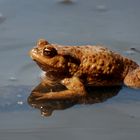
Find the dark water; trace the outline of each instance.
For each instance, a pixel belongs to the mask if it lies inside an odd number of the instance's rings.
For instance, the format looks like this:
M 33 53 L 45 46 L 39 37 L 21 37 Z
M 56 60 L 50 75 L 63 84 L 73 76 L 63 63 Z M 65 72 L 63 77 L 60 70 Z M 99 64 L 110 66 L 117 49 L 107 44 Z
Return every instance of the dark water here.
M 59 108 L 64 107 L 63 102 L 59 103 L 59 102 L 51 104 L 44 104 L 55 109 L 49 117 L 42 117 L 39 105 L 35 105 L 35 102 L 29 102 L 30 93 L 35 86 L 39 83 L 40 71 L 28 56 L 28 52 L 35 44 L 38 38 L 45 38 L 50 42 L 54 43 L 75 45 L 82 44 L 103 44 L 109 48 L 129 57 L 140 63 L 140 29 L 140 8 L 139 10 L 140 0 L 134 0 L 75 0 L 71 1 L 51 0 L 32 0 L 28 1 L 16 0 L 0 0 L 0 139 L 4 140 L 27 139 L 35 140 L 42 139 L 86 139 L 91 140 L 96 139 L 125 140 L 138 139 L 140 136 L 139 131 L 140 133 L 140 90 L 131 89 L 124 87 L 116 94 L 114 94 L 108 98 L 103 94 L 102 98 L 92 98 L 92 101 L 99 102 L 95 104 L 79 104 L 77 105 L 74 103 L 70 106 L 65 107 L 65 110 Z M 66 105 L 70 105 L 68 101 Z

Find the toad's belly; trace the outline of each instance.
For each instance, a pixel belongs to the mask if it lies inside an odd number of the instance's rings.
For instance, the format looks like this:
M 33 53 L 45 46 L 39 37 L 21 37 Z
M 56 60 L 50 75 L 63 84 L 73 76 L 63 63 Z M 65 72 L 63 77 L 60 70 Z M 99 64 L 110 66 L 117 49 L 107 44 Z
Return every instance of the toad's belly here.
M 112 86 L 121 85 L 123 84 L 123 80 L 124 78 L 123 73 L 109 74 L 97 73 L 94 73 L 90 74 L 84 74 L 81 76 L 80 77 L 81 81 L 82 80 L 85 85 L 90 86 Z
M 88 86 L 113 86 L 122 85 L 123 84 L 123 80 L 121 79 L 117 79 L 111 78 L 113 79 L 95 79 L 97 80 L 93 79 L 95 80 L 90 80 L 85 83 L 87 87 Z

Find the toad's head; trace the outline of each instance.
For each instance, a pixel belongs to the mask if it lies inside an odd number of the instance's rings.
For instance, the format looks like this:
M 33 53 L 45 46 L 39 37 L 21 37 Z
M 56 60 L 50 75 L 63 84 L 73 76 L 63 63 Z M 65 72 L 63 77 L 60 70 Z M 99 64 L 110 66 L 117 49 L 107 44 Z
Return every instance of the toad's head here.
M 36 47 L 32 49 L 29 53 L 31 57 L 39 66 L 42 70 L 47 72 L 50 71 L 64 71 L 66 67 L 66 60 L 63 56 L 63 55 L 58 54 L 57 48 L 56 46 L 49 43 L 47 43 L 49 42 L 43 39 L 40 39 L 37 43 Z

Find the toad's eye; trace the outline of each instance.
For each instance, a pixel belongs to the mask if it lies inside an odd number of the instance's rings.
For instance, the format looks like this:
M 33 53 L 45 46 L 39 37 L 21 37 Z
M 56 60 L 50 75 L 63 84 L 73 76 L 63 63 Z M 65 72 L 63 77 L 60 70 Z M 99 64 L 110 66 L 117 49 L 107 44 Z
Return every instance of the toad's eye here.
M 49 57 L 55 57 L 53 56 L 57 55 L 57 50 L 52 46 L 45 46 L 43 50 L 43 55 Z

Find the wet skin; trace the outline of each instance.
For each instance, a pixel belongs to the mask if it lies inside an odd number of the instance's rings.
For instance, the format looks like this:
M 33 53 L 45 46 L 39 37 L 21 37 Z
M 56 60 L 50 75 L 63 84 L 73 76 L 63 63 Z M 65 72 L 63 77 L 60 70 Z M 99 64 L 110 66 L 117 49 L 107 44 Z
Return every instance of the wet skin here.
M 36 47 L 31 50 L 30 53 L 31 58 L 32 58 L 45 73 L 42 79 L 41 85 L 44 87 L 52 85 L 63 84 L 67 89 L 63 91 L 48 92 L 50 93 L 43 94 L 38 90 L 34 90 L 34 94 L 37 98 L 38 101 L 43 99 L 47 100 L 72 99 L 84 97 L 88 94 L 85 89 L 86 86 L 115 86 L 124 84 L 130 87 L 136 88 L 140 88 L 140 68 L 138 64 L 132 60 L 118 54 L 102 46 L 94 46 L 90 45 L 80 46 L 66 46 L 55 44 L 51 44 L 47 41 L 41 38 L 37 43 Z

